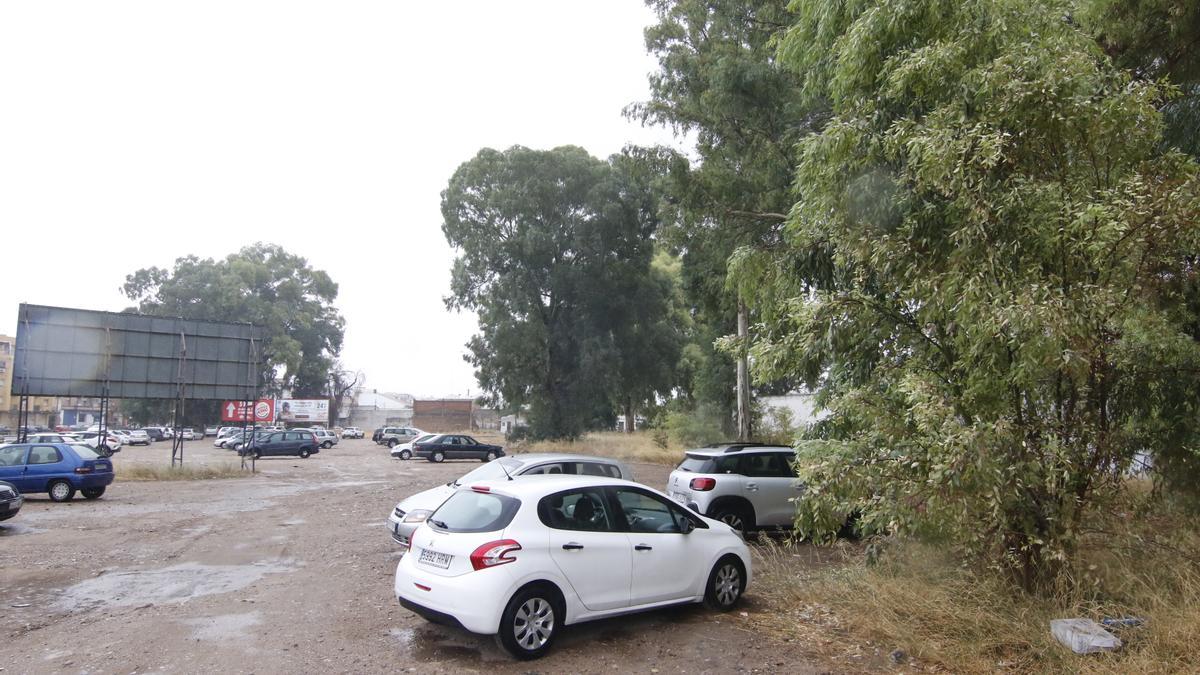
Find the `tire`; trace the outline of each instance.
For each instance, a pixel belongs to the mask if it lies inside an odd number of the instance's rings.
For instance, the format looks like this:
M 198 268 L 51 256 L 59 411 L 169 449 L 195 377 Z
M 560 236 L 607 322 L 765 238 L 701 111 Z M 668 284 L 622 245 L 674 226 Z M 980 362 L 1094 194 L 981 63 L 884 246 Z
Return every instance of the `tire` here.
M 430 461 L 437 463 L 442 463 L 445 459 L 444 452 L 440 451 L 434 451 L 430 457 Z
M 54 480 L 48 486 L 48 492 L 51 500 L 57 502 L 68 502 L 72 500 L 75 494 L 75 489 L 67 480 Z
M 500 646 L 515 658 L 522 660 L 530 660 L 542 657 L 551 647 L 565 617 L 561 600 L 550 586 L 534 584 L 519 590 L 508 603 L 502 615 L 496 639 Z
M 322 442 L 321 447 L 323 449 L 328 449 L 332 447 L 332 443 L 331 443 L 327 441 L 323 443 Z
M 112 456 L 112 452 L 108 445 L 102 444 L 96 448 L 96 453 L 102 457 L 108 458 Z
M 744 567 L 736 556 L 728 555 L 719 560 L 712 570 L 706 583 L 704 601 L 709 608 L 719 612 L 726 612 L 732 610 L 740 601 L 745 590 L 746 578 Z
M 301 459 L 307 459 L 311 454 L 309 450 L 306 448 L 300 450 L 298 454 Z
M 399 454 L 399 458 L 406 461 L 412 458 L 412 454 L 411 450 L 403 449 Z
M 493 451 L 489 451 L 483 459 L 484 462 L 491 462 L 497 459 L 497 454 Z
M 253 450 L 251 454 L 256 461 L 261 459 L 262 457 L 262 453 L 261 451 L 256 449 L 257 450 Z
M 387 447 L 390 449 L 395 447 L 398 443 L 399 442 L 395 439 L 390 439 L 387 443 Z
M 753 529 L 753 517 L 750 511 L 742 505 L 724 505 L 714 510 L 712 518 L 728 525 L 737 531 L 745 534 Z
M 97 499 L 103 495 L 105 491 L 106 487 L 99 487 L 97 488 L 83 488 L 80 492 L 86 499 L 91 500 Z

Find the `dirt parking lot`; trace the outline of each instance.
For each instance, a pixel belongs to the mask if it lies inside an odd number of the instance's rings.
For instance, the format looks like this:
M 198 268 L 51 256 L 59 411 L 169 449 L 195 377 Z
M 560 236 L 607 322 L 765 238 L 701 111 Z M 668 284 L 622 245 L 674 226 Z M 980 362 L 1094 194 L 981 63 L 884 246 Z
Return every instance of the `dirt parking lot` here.
M 740 611 L 721 616 L 693 606 L 567 627 L 550 656 L 534 663 L 513 662 L 489 638 L 431 624 L 400 607 L 392 595 L 392 579 L 399 554 L 383 525 L 390 510 L 403 496 L 452 479 L 479 465 L 470 461 L 397 461 L 368 440 L 348 440 L 307 460 L 292 458 L 263 459 L 254 477 L 224 480 L 121 482 L 119 466 L 135 462 L 169 463 L 170 444 L 126 448 L 115 457 L 119 477 L 101 500 L 55 504 L 43 495 L 31 495 L 19 516 L 0 525 L 0 670 L 6 673 L 259 672 L 544 672 L 597 673 L 814 672 L 798 645 L 771 640 L 756 625 L 765 609 L 752 586 Z M 211 439 L 186 443 L 186 460 L 191 465 L 237 462 L 233 453 L 212 447 Z M 652 486 L 663 486 L 669 470 L 663 466 L 634 464 L 635 477 Z

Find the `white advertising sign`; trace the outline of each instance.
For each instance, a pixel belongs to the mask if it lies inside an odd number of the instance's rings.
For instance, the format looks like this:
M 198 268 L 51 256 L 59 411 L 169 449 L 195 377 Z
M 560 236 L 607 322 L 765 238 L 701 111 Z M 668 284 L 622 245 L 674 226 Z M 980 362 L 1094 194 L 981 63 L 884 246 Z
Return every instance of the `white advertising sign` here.
M 288 423 L 298 423 L 327 424 L 329 415 L 329 401 L 325 399 L 281 399 L 276 406 L 276 417 L 278 421 Z

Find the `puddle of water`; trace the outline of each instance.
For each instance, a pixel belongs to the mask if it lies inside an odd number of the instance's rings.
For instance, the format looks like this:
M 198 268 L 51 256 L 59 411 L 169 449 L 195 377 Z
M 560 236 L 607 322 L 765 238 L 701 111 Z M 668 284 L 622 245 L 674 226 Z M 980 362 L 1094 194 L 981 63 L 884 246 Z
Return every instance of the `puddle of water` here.
M 32 527 L 23 523 L 15 523 L 7 522 L 0 525 L 0 537 L 40 533 L 45 531 L 44 529 Z
M 260 612 L 255 611 L 242 614 L 231 614 L 183 620 L 182 623 L 193 628 L 192 638 L 203 641 L 220 641 L 244 639 L 251 637 L 248 633 L 249 629 L 262 623 Z
M 188 563 L 165 568 L 107 573 L 67 588 L 53 606 L 60 610 L 73 610 L 103 605 L 116 606 L 180 603 L 202 596 L 232 592 L 249 586 L 268 574 L 288 571 L 296 568 L 290 561 L 275 561 L 245 565 L 208 565 Z

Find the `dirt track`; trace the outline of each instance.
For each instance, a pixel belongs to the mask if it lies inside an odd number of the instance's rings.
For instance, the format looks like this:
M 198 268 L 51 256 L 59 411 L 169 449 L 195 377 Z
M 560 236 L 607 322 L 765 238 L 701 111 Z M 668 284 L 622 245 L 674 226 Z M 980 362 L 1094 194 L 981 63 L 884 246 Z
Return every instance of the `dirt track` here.
M 30 496 L 18 517 L 0 525 L 0 671 L 6 673 L 257 672 L 546 672 L 594 673 L 815 672 L 796 646 L 769 640 L 756 630 L 756 614 L 765 611 L 751 587 L 741 612 L 718 616 L 699 607 L 687 607 L 566 627 L 552 655 L 533 663 L 514 662 L 488 638 L 430 624 L 400 607 L 392 595 L 392 578 L 399 555 L 383 524 L 399 498 L 453 478 L 479 465 L 475 462 L 399 462 L 369 441 L 347 441 L 307 460 L 288 458 L 262 460 L 256 477 L 230 480 L 165 482 L 116 482 L 101 500 L 54 504 L 43 495 Z M 188 463 L 233 462 L 233 453 L 211 447 L 211 439 L 187 443 Z M 168 443 L 122 450 L 115 462 L 170 461 Z M 637 479 L 655 487 L 664 485 L 668 470 L 658 465 L 633 465 Z

